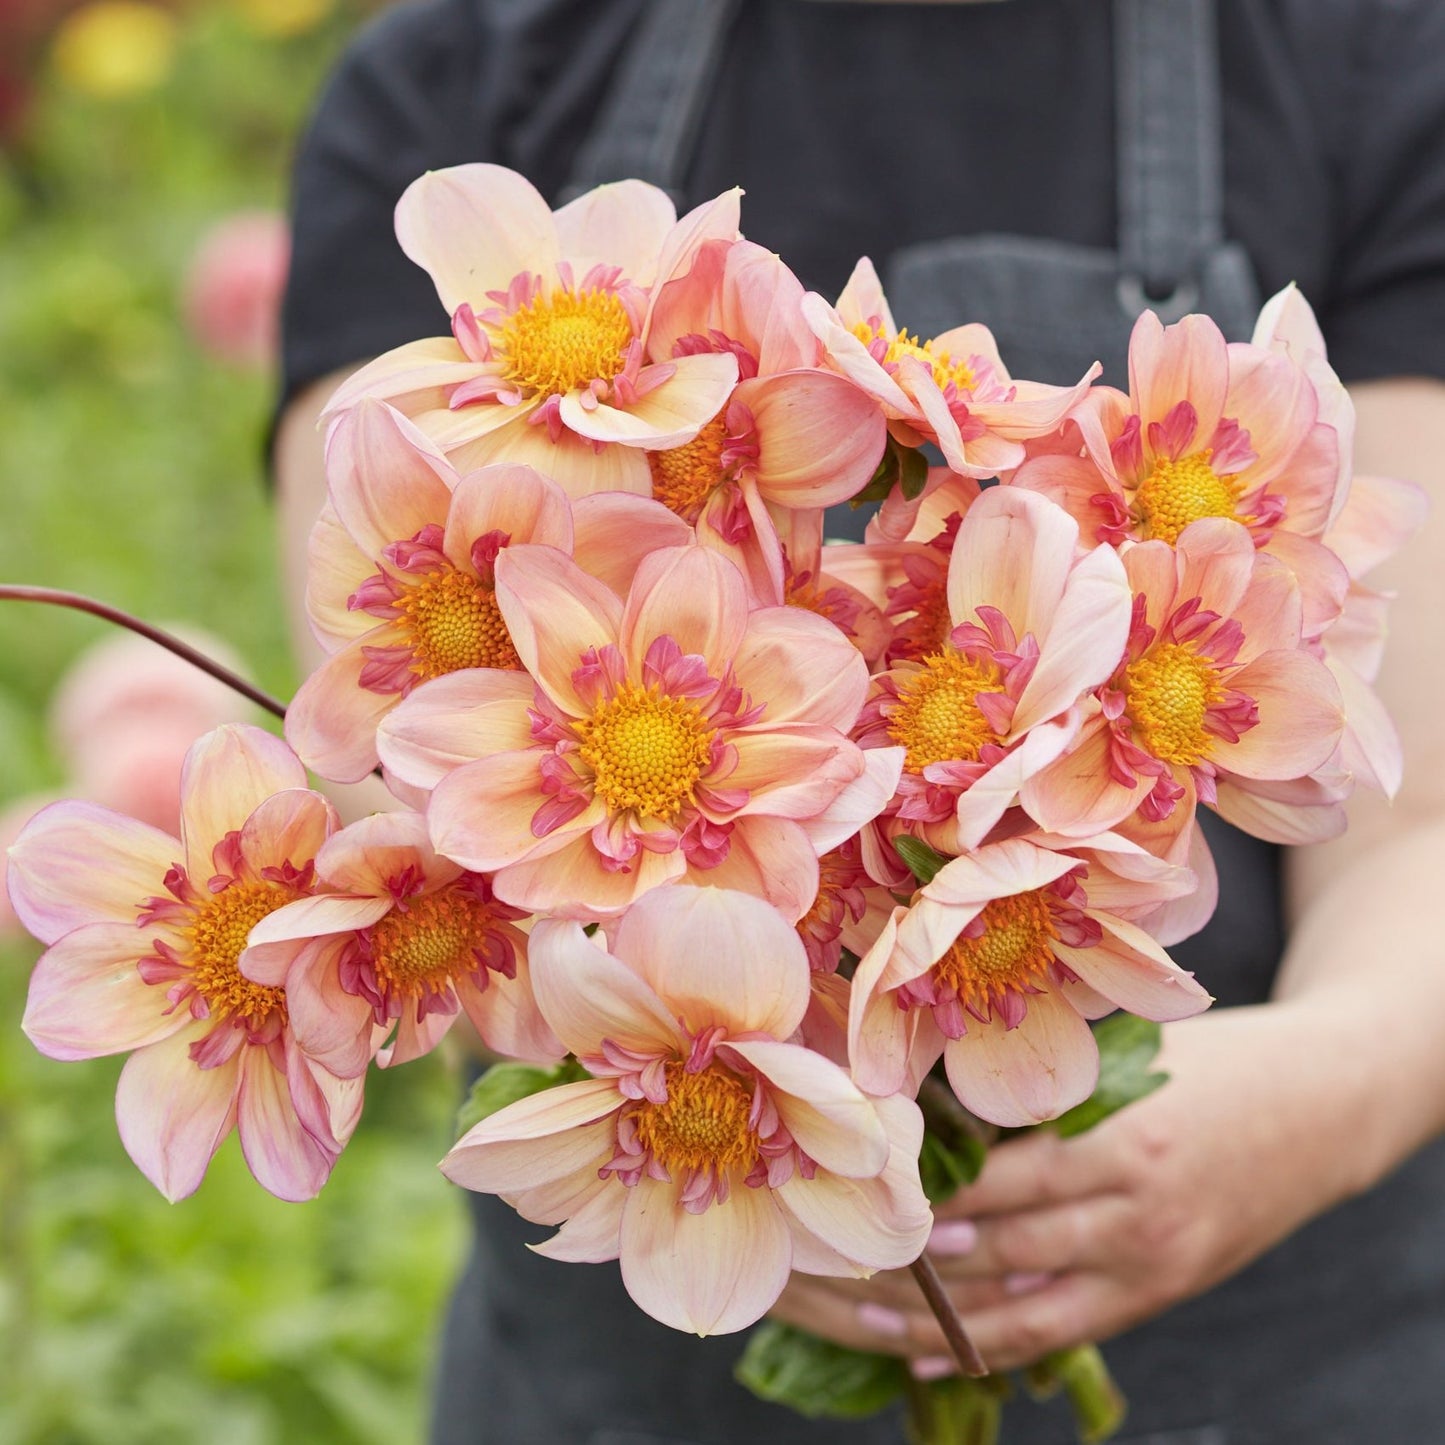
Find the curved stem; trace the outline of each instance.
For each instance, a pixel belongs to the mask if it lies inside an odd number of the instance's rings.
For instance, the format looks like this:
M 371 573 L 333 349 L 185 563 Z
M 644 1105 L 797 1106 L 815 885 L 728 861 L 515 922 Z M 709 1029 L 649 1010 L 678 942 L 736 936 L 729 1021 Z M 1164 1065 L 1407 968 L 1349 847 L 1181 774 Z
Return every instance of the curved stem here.
M 64 590 L 13 584 L 0 584 L 0 600 L 31 601 L 85 612 L 128 629 L 160 645 L 216 679 L 264 709 L 284 720 L 286 705 L 179 639 L 103 602 Z
M 910 1269 L 937 1320 L 962 1371 L 967 1377 L 980 1378 L 988 1374 L 988 1369 L 969 1336 L 950 1299 L 933 1263 L 925 1253 L 910 1265 Z

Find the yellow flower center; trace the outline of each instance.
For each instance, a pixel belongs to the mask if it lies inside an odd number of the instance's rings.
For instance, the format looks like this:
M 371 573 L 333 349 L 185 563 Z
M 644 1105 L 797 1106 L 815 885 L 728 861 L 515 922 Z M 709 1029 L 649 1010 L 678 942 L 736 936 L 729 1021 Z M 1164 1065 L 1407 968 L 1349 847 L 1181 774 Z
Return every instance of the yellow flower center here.
M 972 391 L 976 381 L 975 375 L 966 363 L 954 360 L 948 352 L 936 350 L 936 340 L 921 342 L 905 329 L 888 341 L 883 365 L 895 364 L 904 356 L 913 357 L 930 367 L 933 379 L 940 389 L 946 389 L 951 382 L 961 391 Z M 867 345 L 882 337 L 882 332 L 863 322 L 853 327 L 853 334 Z
M 690 524 L 695 523 L 710 493 L 723 480 L 722 453 L 726 437 L 724 418 L 720 414 L 707 423 L 692 441 L 678 447 L 647 454 L 652 477 L 653 496 Z
M 560 290 L 520 307 L 501 323 L 499 340 L 507 361 L 506 378 L 526 394 L 545 397 L 568 393 L 594 380 L 610 381 L 623 367 L 626 351 L 634 336 L 631 318 L 619 297 L 613 291 L 592 289 L 579 292 Z
M 1155 647 L 1125 669 L 1126 711 L 1144 748 L 1159 760 L 1183 766 L 1193 765 L 1210 755 L 1214 739 L 1202 724 L 1209 708 L 1223 701 L 1226 692 L 1213 662 L 1183 643 L 1164 643 Z
M 519 669 L 521 665 L 492 591 L 466 573 L 449 568 L 428 575 L 397 602 L 404 625 L 410 634 L 413 653 L 412 669 L 425 681 L 462 669 L 479 667 Z
M 581 741 L 579 757 L 592 770 L 595 794 L 614 812 L 634 810 L 641 816 L 669 821 L 676 815 L 711 762 L 711 748 L 714 732 L 700 708 L 690 700 L 663 695 L 629 683 L 596 708 L 591 718 L 575 722 L 572 728 Z
M 933 967 L 939 979 L 955 988 L 962 1004 L 986 1013 L 990 999 L 1009 989 L 1037 988 L 1046 978 L 1048 968 L 1055 958 L 1053 944 L 1059 937 L 1043 890 L 1032 891 L 990 901 L 982 909 L 983 932 L 978 938 L 958 938 Z
M 665 1065 L 667 1100 L 662 1105 L 644 1101 L 636 1116 L 638 1140 L 676 1178 L 693 1170 L 712 1169 L 720 1173 L 735 1168 L 750 1170 L 757 1158 L 758 1140 L 748 1121 L 753 1097 L 741 1080 L 714 1064 L 696 1073 L 688 1073 L 680 1061 Z
M 1003 671 L 992 661 L 978 661 L 950 649 L 923 657 L 920 669 L 900 681 L 898 706 L 888 719 L 889 736 L 907 749 L 905 769 L 916 774 L 935 762 L 976 760 L 985 745 L 1000 742 L 975 700 L 979 692 L 1004 692 Z
M 284 1020 L 286 1013 L 284 989 L 255 983 L 242 975 L 237 963 L 251 929 L 266 916 L 301 896 L 292 890 L 277 885 L 233 883 L 205 902 L 191 928 L 192 983 L 215 1017 L 240 1016 L 258 1029 L 274 1011 L 279 1010 Z
M 1216 473 L 1209 464 L 1213 454 L 1211 448 L 1174 460 L 1159 460 L 1137 489 L 1134 500 L 1141 524 L 1143 539 L 1162 540 L 1173 545 L 1188 524 L 1206 517 L 1234 518 L 1241 487 L 1234 478 Z
M 405 912 L 395 908 L 376 924 L 371 941 L 373 969 L 381 992 L 417 995 L 428 989 L 439 993 L 453 978 L 475 971 L 479 965 L 473 950 L 482 944 L 492 920 L 484 901 L 462 888 L 449 888 L 408 901 Z

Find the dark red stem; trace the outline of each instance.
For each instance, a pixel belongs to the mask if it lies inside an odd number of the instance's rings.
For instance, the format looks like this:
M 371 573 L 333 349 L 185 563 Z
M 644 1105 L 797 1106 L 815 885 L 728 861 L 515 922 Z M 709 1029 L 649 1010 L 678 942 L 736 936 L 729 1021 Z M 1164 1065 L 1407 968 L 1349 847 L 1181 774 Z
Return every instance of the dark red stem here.
M 963 1373 L 969 1377 L 980 1378 L 988 1374 L 988 1369 L 969 1336 L 950 1299 L 934 1265 L 927 1255 L 923 1253 L 909 1266 L 926 1300 L 934 1314 Z

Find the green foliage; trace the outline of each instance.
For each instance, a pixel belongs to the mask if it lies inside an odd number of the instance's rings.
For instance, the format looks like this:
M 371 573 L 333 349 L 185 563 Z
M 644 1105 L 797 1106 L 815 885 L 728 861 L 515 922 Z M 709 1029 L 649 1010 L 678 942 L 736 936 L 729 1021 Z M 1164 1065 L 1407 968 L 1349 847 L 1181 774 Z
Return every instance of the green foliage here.
M 1148 1095 L 1167 1081 L 1167 1073 L 1149 1071 L 1162 1043 L 1159 1024 L 1120 1011 L 1095 1024 L 1093 1032 L 1100 1054 L 1099 1082 L 1090 1098 L 1064 1113 L 1049 1126 L 1065 1138 L 1084 1132 L 1127 1105 Z
M 882 457 L 871 479 L 852 499 L 850 504 L 854 507 L 885 500 L 896 486 L 907 501 L 920 497 L 927 482 L 928 462 L 923 453 L 916 448 L 902 446 L 890 435 L 887 439 Z
M 195 1197 L 168 1205 L 129 1162 L 116 1136 L 112 1101 L 121 1059 L 66 1065 L 39 1057 L 18 1030 L 34 949 L 29 944 L 0 947 L 0 1433 L 7 1445 L 390 1445 L 423 1437 L 424 1394 L 443 1297 L 464 1245 L 464 1211 L 434 1165 L 448 1148 L 457 1081 L 437 1058 L 373 1077 L 363 1123 L 318 1202 L 299 1207 L 271 1199 L 251 1180 L 233 1140 L 221 1152 Z M 187 337 L 180 320 L 180 277 L 201 234 L 232 209 L 281 203 L 292 136 L 355 12 L 287 42 L 252 35 L 229 5 L 202 3 L 178 8 L 183 37 L 174 76 L 155 94 L 112 105 L 67 94 L 43 78 L 24 154 L 0 159 L 0 416 L 5 417 L 0 453 L 0 579 L 81 589 L 162 623 L 181 621 L 212 629 L 242 652 L 260 684 L 286 697 L 292 686 L 261 456 L 274 380 L 208 361 Z M 65 782 L 46 737 L 46 701 L 75 654 L 108 631 L 94 619 L 9 602 L 0 605 L 0 804 Z
M 907 1370 L 899 1358 L 856 1351 L 818 1338 L 806 1332 L 775 1321 L 766 1322 L 754 1330 L 734 1373 L 738 1381 L 760 1398 L 789 1407 L 807 1417 L 860 1418 L 877 1412 L 903 1393 L 909 1381 Z
M 895 851 L 916 878 L 920 886 L 926 887 L 950 860 L 921 840 L 906 834 L 901 834 L 892 840 Z
M 550 1069 L 516 1062 L 502 1062 L 494 1064 L 474 1082 L 465 1101 L 457 1112 L 456 1133 L 459 1138 L 484 1119 L 513 1103 L 549 1088 L 592 1077 L 570 1058 Z
M 987 1155 L 987 1145 L 976 1136 L 962 1131 L 950 1131 L 942 1137 L 935 1130 L 940 1126 L 931 1119 L 920 1150 L 919 1166 L 922 1188 L 930 1203 L 936 1207 L 947 1201 L 959 1188 L 972 1183 L 978 1178 Z

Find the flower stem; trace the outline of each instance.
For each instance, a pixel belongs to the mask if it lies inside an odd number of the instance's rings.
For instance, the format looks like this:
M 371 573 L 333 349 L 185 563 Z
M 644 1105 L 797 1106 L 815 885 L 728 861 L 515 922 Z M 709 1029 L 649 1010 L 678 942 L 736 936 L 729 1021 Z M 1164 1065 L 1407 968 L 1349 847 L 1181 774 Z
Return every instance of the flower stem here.
M 1112 1377 L 1098 1346 L 1085 1344 L 1048 1354 L 1027 1372 L 1029 1388 L 1036 1397 L 1045 1398 L 1062 1386 L 1072 1408 L 1081 1445 L 1100 1445 L 1111 1438 L 1123 1424 L 1127 1411 L 1127 1402 Z
M 952 1352 L 965 1376 L 978 1379 L 988 1374 L 988 1370 L 961 1321 L 931 1260 L 925 1253 L 921 1255 L 910 1265 L 910 1269 L 932 1311 L 937 1319 Z
M 283 720 L 287 711 L 284 704 L 179 639 L 103 602 L 64 590 L 13 584 L 0 584 L 0 600 L 32 601 L 86 612 L 128 629 L 160 645 Z

